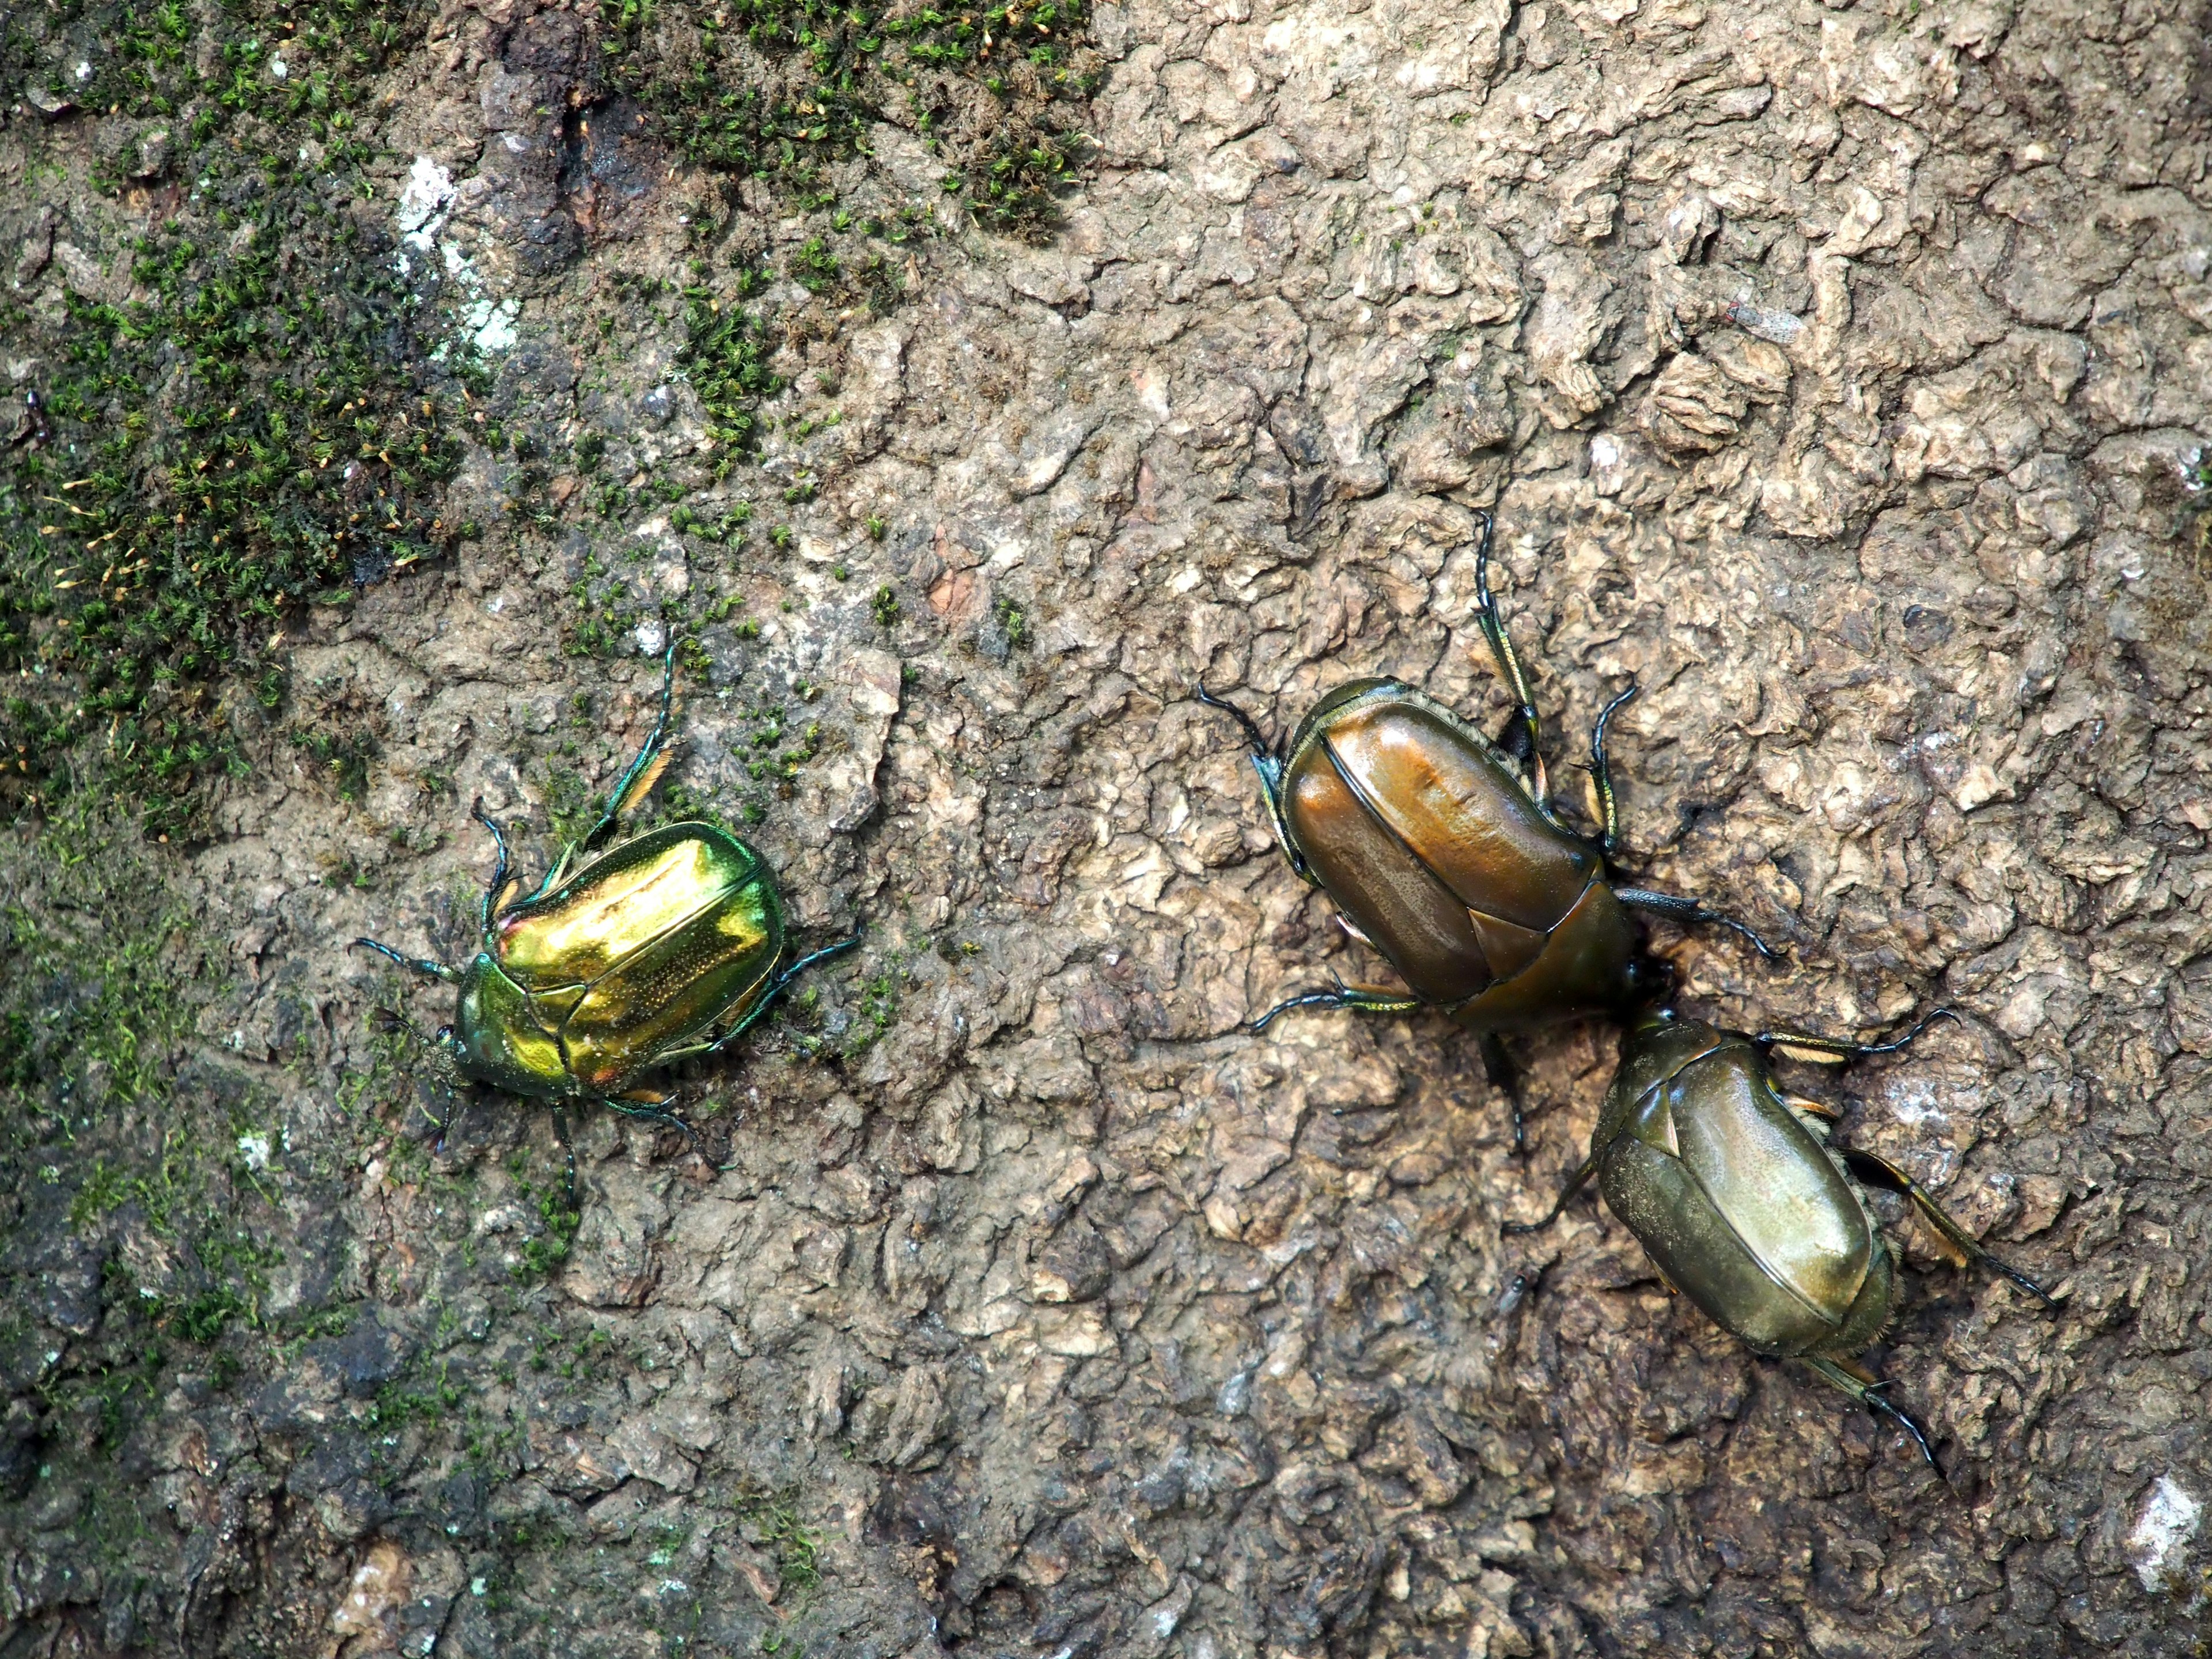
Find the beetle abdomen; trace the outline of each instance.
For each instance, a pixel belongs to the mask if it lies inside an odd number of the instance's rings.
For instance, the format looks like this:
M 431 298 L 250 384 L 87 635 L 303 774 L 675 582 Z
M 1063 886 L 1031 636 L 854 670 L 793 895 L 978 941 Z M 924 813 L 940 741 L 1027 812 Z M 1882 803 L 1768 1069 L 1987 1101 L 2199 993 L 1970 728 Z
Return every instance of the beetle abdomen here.
M 1532 1004 L 1582 1006 L 1612 987 L 1633 945 L 1618 907 L 1592 902 L 1603 884 L 1595 851 L 1547 821 L 1504 755 L 1454 713 L 1401 683 L 1382 679 L 1339 688 L 1303 724 L 1284 773 L 1280 793 L 1285 825 L 1312 873 L 1423 1000 L 1459 1007 L 1473 1024 L 1526 1024 L 1529 1014 L 1510 993 L 1495 1018 L 1468 1006 L 1534 968 L 1543 984 Z M 1559 931 L 1572 921 L 1565 956 L 1596 970 L 1587 984 L 1546 972 L 1536 965 L 1560 951 Z
M 1325 754 L 1317 753 L 1313 764 L 1301 766 L 1286 781 L 1283 805 L 1314 875 L 1419 995 L 1432 1001 L 1455 1002 L 1486 988 L 1494 978 L 1467 908 L 1389 827 L 1369 811 Z

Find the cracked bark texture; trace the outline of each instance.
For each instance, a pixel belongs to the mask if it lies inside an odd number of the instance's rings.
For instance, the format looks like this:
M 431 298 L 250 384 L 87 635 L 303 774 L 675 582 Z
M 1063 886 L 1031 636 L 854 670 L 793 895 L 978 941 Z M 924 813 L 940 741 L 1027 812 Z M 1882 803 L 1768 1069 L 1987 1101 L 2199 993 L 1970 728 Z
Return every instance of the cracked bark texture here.
M 790 546 L 710 568 L 667 520 L 504 530 L 299 628 L 293 691 L 374 723 L 383 751 L 350 806 L 278 760 L 226 787 L 218 841 L 167 866 L 236 966 L 204 1047 L 273 1100 L 276 1306 L 355 1306 L 344 1334 L 252 1354 L 242 1378 L 184 1379 L 125 1448 L 156 1519 L 120 1565 L 71 1567 L 76 1510 L 52 1479 L 8 1510 L 7 1651 L 1164 1656 L 2177 1655 L 2193 1650 L 2205 1586 L 2208 1093 L 2206 537 L 2194 476 L 2212 420 L 2212 212 L 2203 7 L 1992 0 L 1893 7 L 1662 0 L 1105 6 L 1095 173 L 1048 246 L 960 235 L 922 246 L 907 304 L 786 341 L 787 367 L 835 374 L 842 420 L 717 482 L 667 349 L 580 376 L 580 299 L 615 270 L 681 281 L 692 180 L 649 152 L 582 209 L 532 146 L 551 68 L 507 50 L 559 10 L 506 0 L 451 16 L 380 106 L 393 198 L 418 154 L 452 170 L 453 228 L 517 319 L 500 405 L 687 481 L 699 513 L 816 471 Z M 1961 1014 L 1904 1054 L 1804 1085 L 1850 1108 L 1842 1136 L 1896 1160 L 2065 1302 L 2055 1316 L 1942 1262 L 1893 1207 L 1905 1287 L 1878 1363 L 1934 1429 L 1950 1479 L 1805 1374 L 1755 1360 L 1666 1291 L 1626 1231 L 1588 1200 L 1538 1238 L 1507 1238 L 1577 1164 L 1613 1066 L 1614 1032 L 1593 1023 L 1516 1040 L 1533 1113 L 1525 1163 L 1468 1037 L 1441 1018 L 1245 1020 L 1287 993 L 1381 971 L 1274 853 L 1234 730 L 1188 697 L 1200 679 L 1279 726 L 1352 674 L 1395 673 L 1495 726 L 1506 707 L 1471 620 L 1474 512 L 1496 507 L 1502 605 L 1535 677 L 1556 776 L 1609 693 L 1640 684 L 1613 726 L 1632 873 L 1727 905 L 1791 952 L 1770 970 L 1728 938 L 1656 931 L 1689 1007 L 1727 1021 L 1863 1032 L 1940 1000 Z M 856 1018 L 865 975 L 897 977 L 890 1029 L 842 1066 L 775 1031 L 684 1084 L 707 1149 L 604 1112 L 578 1124 L 581 1231 L 550 1280 L 518 1267 L 559 1162 L 548 1113 L 477 1094 L 447 1133 L 343 1109 L 394 982 L 347 939 L 460 952 L 486 860 L 465 806 L 547 823 L 543 767 L 580 690 L 599 698 L 580 766 L 603 790 L 646 731 L 656 665 L 564 657 L 559 628 L 585 552 L 641 535 L 641 599 L 746 591 L 760 636 L 701 623 L 710 669 L 683 677 L 676 780 L 714 799 L 743 786 L 749 699 L 810 682 L 825 757 L 756 830 L 810 939 L 864 924 L 866 949 L 821 974 L 820 1029 Z M 434 1372 L 465 1404 L 372 1430 L 378 1389 Z M 49 214 L 30 281 L 106 281 Z M 507 473 L 479 452 L 448 508 L 499 523 Z M 68 1262 L 17 1261 L 65 1332 Z M 933 163 L 886 128 L 878 165 L 928 184 Z M 818 1538 L 818 1588 L 788 1571 L 793 1525 Z M 17 1236 L 67 1227 L 29 1188 Z

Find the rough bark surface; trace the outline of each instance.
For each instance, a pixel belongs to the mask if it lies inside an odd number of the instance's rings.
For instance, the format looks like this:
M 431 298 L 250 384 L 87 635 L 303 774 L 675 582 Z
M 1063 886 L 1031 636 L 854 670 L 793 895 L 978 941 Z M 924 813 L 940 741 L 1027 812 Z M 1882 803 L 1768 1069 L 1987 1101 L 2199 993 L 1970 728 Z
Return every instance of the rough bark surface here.
M 357 798 L 341 800 L 270 723 L 216 799 L 212 841 L 143 854 L 213 966 L 174 1051 L 176 1124 L 210 1139 L 264 1262 L 260 1305 L 208 1347 L 172 1343 L 156 1387 L 88 1406 L 76 1357 L 181 1269 L 143 1202 L 85 1203 L 94 1121 L 9 1166 L 9 1473 L 0 1652 L 794 1653 L 846 1656 L 2184 1655 L 2208 1586 L 2207 1058 L 2212 1052 L 2203 447 L 2212 430 L 2212 208 L 2203 7 L 1995 0 L 1829 9 L 1786 0 L 1137 2 L 1098 10 L 1094 171 L 1045 246 L 958 233 L 915 244 L 903 299 L 784 337 L 785 424 L 721 477 L 670 317 L 607 289 L 616 272 L 684 283 L 696 181 L 661 155 L 542 235 L 576 177 L 530 173 L 529 124 L 565 72 L 514 55 L 557 7 L 453 6 L 365 122 L 387 218 L 420 155 L 455 181 L 428 234 L 465 246 L 513 328 L 489 335 L 496 418 L 605 440 L 607 471 L 673 477 L 699 520 L 747 497 L 792 532 L 729 556 L 663 514 L 592 520 L 574 480 L 526 525 L 509 459 L 474 447 L 444 509 L 489 532 L 295 623 L 284 722 L 351 722 L 375 738 Z M 1606 697 L 1637 680 L 1614 727 L 1631 872 L 1724 904 L 1791 952 L 1769 969 L 1729 938 L 1656 930 L 1688 1007 L 1728 1021 L 1862 1032 L 1941 1000 L 1960 1012 L 1903 1054 L 1802 1085 L 2064 1301 L 2057 1315 L 1942 1261 L 1894 1207 L 1905 1294 L 1875 1363 L 1934 1428 L 1948 1477 L 1809 1376 L 1753 1358 L 1665 1291 L 1632 1238 L 1589 1200 L 1535 1238 L 1510 1238 L 1577 1164 L 1613 1065 L 1614 1031 L 1593 1023 L 1516 1040 L 1533 1113 L 1525 1162 L 1470 1038 L 1439 1018 L 1247 1019 L 1288 993 L 1382 971 L 1273 851 L 1235 731 L 1188 696 L 1200 679 L 1279 726 L 1348 676 L 1395 673 L 1495 726 L 1506 707 L 1470 618 L 1475 511 L 1496 507 L 1502 606 L 1534 674 L 1557 777 Z M 702 644 L 680 672 L 677 782 L 708 804 L 752 799 L 803 940 L 867 931 L 788 1018 L 681 1083 L 699 1139 L 598 1111 L 574 1123 L 581 1217 L 568 1238 L 550 1113 L 450 1084 L 372 1008 L 438 1025 L 450 1006 L 344 942 L 465 954 L 489 854 L 468 804 L 517 823 L 532 870 L 647 730 L 667 618 Z M 0 137 L 25 289 L 95 286 L 137 209 L 33 168 L 21 106 Z M 564 653 L 588 556 L 638 590 L 620 653 Z M 11 856 L 15 902 L 64 927 L 69 877 L 34 836 Z M 930 187 L 936 163 L 887 126 L 871 175 Z M 780 793 L 751 765 L 794 722 L 819 726 Z M 594 356 L 583 320 L 611 302 L 642 343 Z

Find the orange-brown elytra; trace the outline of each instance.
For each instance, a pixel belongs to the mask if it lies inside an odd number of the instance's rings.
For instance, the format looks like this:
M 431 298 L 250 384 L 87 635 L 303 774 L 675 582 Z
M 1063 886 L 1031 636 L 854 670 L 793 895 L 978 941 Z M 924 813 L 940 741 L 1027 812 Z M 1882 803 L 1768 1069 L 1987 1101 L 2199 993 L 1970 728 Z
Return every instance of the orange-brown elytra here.
M 1748 927 L 1695 900 L 1616 884 L 1608 864 L 1619 844 L 1617 808 L 1605 750 L 1607 724 L 1634 685 L 1609 702 L 1593 728 L 1590 767 L 1603 821 L 1595 838 L 1568 828 L 1551 804 L 1532 694 L 1487 584 L 1493 520 L 1484 514 L 1477 559 L 1478 620 L 1516 704 L 1501 747 L 1446 706 L 1395 678 L 1360 678 L 1331 690 L 1304 719 L 1284 749 L 1271 748 L 1250 715 L 1199 688 L 1200 700 L 1232 714 L 1245 728 L 1275 836 L 1294 868 L 1334 900 L 1346 930 L 1386 957 L 1405 981 L 1405 990 L 1342 986 L 1290 999 L 1256 1020 L 1255 1030 L 1291 1007 L 1339 1007 L 1391 1013 L 1435 1006 L 1480 1035 L 1491 1076 L 1513 1095 L 1497 1033 L 1598 1012 L 1623 1012 L 1663 990 L 1664 973 L 1643 955 L 1629 912 L 1638 910 L 1733 928 L 1771 959 L 1774 953 Z M 1513 1102 L 1516 1144 L 1523 1133 L 1517 1099 Z
M 858 943 L 857 934 L 782 966 L 787 933 L 775 875 L 757 851 L 720 827 L 702 822 L 670 823 L 605 849 L 623 817 L 644 799 L 665 768 L 672 693 L 673 646 L 665 656 L 660 715 L 644 746 L 616 787 L 597 825 L 525 896 L 498 825 L 477 804 L 472 815 L 493 833 L 498 855 L 482 905 L 479 949 L 463 969 L 409 956 L 372 939 L 352 941 L 414 971 L 459 988 L 456 1021 L 437 1037 L 464 1077 L 511 1093 L 566 1105 L 599 1101 L 627 1114 L 686 1127 L 663 1109 L 665 1097 L 639 1085 L 645 1074 L 681 1060 L 715 1054 L 754 1024 L 800 972 Z M 556 1121 L 565 1145 L 565 1117 Z

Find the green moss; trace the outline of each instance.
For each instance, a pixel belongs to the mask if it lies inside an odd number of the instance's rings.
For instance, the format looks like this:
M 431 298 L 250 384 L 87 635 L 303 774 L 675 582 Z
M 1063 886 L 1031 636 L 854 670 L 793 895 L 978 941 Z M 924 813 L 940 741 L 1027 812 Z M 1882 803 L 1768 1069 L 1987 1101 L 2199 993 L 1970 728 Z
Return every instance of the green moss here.
M 838 0 L 602 0 L 609 79 L 646 106 L 663 135 L 694 165 L 781 185 L 804 211 L 835 208 L 829 168 L 864 149 L 869 127 L 884 119 L 901 121 L 951 155 L 949 184 L 989 229 L 1036 235 L 1051 224 L 1081 141 L 1075 101 L 1087 98 L 1102 79 L 1102 64 L 1086 42 L 1086 0 L 962 9 Z M 790 274 L 810 286 L 835 278 L 836 256 L 819 240 L 809 244 Z M 830 220 L 833 229 L 886 234 L 840 209 Z
M 241 679 L 264 708 L 283 698 L 279 645 L 284 624 L 307 605 L 347 605 L 356 585 L 410 563 L 453 538 L 435 505 L 462 453 L 451 430 L 459 389 L 428 361 L 434 330 L 347 204 L 362 155 L 351 136 L 367 80 L 430 15 L 427 6 L 337 0 L 309 6 L 233 4 L 204 15 L 169 6 L 45 8 L 42 40 L 11 23 L 1 57 L 25 75 L 82 35 L 94 76 L 75 96 L 146 116 L 191 115 L 170 131 L 195 187 L 176 215 L 124 252 L 136 296 L 122 303 L 70 291 L 65 324 L 51 337 L 20 316 L 17 343 L 56 365 L 42 395 L 52 440 L 0 450 L 0 672 L 14 671 L 21 692 L 0 709 L 0 753 L 10 757 L 0 804 L 44 806 L 91 777 L 108 777 L 155 836 L 203 833 L 205 785 L 242 763 L 227 690 Z

